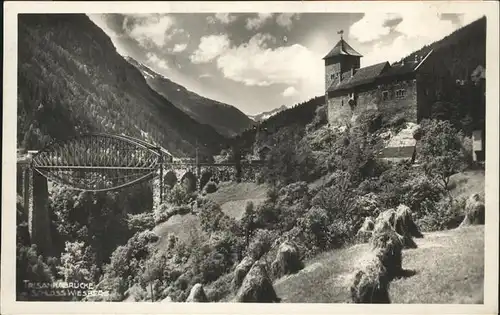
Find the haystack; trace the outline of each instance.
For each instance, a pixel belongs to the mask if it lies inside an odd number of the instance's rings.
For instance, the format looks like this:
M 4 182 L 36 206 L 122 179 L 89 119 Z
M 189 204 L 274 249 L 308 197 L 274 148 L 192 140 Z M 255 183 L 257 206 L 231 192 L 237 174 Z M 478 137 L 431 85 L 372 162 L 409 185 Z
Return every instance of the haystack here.
M 389 223 L 389 225 L 393 227 L 395 222 L 396 212 L 394 209 L 387 209 L 379 214 L 375 221 L 375 224 L 381 221 L 385 221 Z
M 465 207 L 465 217 L 460 226 L 477 225 L 485 225 L 485 207 L 484 203 L 480 199 L 479 193 L 472 194 L 467 200 Z
M 404 248 L 417 248 L 417 244 L 413 241 L 412 237 L 423 238 L 423 235 L 413 219 L 410 208 L 406 206 L 401 204 L 397 208 L 395 217 L 394 228 L 397 233 L 403 236 L 404 244 Z
M 186 302 L 208 302 L 208 299 L 204 291 L 203 287 L 200 283 L 196 283 L 192 288 L 189 295 L 186 300 Z
M 265 264 L 259 261 L 252 266 L 252 267 L 246 276 L 241 286 L 236 295 L 235 300 L 237 302 L 271 303 L 280 302 L 280 298 L 278 298 L 274 289 L 272 282 L 269 277 L 266 270 Z
M 372 235 L 372 232 L 374 228 L 375 223 L 372 217 L 366 217 L 361 227 L 358 231 L 356 235 L 356 241 L 359 243 L 364 243 L 368 242 Z
M 391 279 L 401 274 L 402 270 L 402 259 L 403 237 L 396 232 L 387 221 L 378 221 L 375 225 L 371 240 L 370 241 L 372 249 L 380 260 L 386 271 L 389 279 Z
M 241 262 L 239 263 L 235 269 L 234 273 L 234 277 L 232 283 L 233 288 L 236 290 L 241 286 L 245 277 L 251 268 L 255 261 L 251 256 L 245 256 Z
M 285 241 L 279 246 L 276 257 L 272 264 L 272 271 L 273 277 L 278 278 L 288 274 L 293 274 L 304 268 L 303 262 L 301 261 L 298 248 L 295 244 L 289 241 Z
M 366 265 L 355 273 L 353 283 L 350 288 L 352 303 L 390 303 L 389 292 L 388 293 L 390 280 L 387 275 L 387 271 L 377 256 L 375 254 L 366 264 Z

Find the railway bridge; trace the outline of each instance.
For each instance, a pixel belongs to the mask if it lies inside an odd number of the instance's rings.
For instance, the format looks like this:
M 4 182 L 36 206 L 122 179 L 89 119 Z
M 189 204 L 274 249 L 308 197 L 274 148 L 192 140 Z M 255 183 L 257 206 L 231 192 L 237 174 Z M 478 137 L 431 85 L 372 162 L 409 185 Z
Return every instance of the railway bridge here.
M 48 182 L 54 182 L 75 190 L 97 192 L 116 190 L 146 181 L 152 181 L 153 207 L 159 206 L 163 202 L 165 191 L 181 181 L 190 191 L 201 190 L 211 180 L 216 182 L 229 181 L 255 181 L 255 170 L 260 167 L 261 163 L 205 163 L 176 161 L 160 147 L 151 144 L 142 140 L 122 135 L 98 134 L 87 134 L 68 139 L 54 142 L 39 151 L 29 151 L 25 154 L 18 155 L 17 168 L 17 192 L 23 199 L 24 211 L 27 211 L 29 232 L 32 243 L 36 244 L 41 253 L 49 251 L 51 247 L 50 230 L 50 219 L 48 209 L 48 201 L 49 197 Z

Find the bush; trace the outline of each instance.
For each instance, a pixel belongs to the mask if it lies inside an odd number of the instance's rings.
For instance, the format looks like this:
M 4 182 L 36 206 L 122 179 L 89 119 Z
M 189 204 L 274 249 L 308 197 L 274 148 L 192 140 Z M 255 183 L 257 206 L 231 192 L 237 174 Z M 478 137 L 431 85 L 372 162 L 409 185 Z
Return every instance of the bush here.
M 144 212 L 146 213 L 134 214 L 128 214 L 127 220 L 127 224 L 129 229 L 134 232 L 138 232 L 146 230 L 150 230 L 154 228 L 155 224 L 155 217 L 153 213 L 151 212 Z
M 273 243 L 278 237 L 276 233 L 272 231 L 263 229 L 258 229 L 252 239 L 250 243 L 247 251 L 250 256 L 255 260 L 259 259 L 269 251 Z
M 173 205 L 180 206 L 184 205 L 189 204 L 192 199 L 193 199 L 193 195 L 188 192 L 184 187 L 183 185 L 177 184 L 171 189 L 170 189 L 166 195 L 166 202 Z
M 204 190 L 207 194 L 213 193 L 217 191 L 217 184 L 215 183 L 216 182 L 210 181 L 205 185 Z
M 314 245 L 320 249 L 326 249 L 328 244 L 329 231 L 328 228 L 330 221 L 328 214 L 326 210 L 321 208 L 313 207 L 307 212 L 302 225 L 304 233 L 311 244 Z
M 424 231 L 428 232 L 451 229 L 458 227 L 465 217 L 464 211 L 466 202 L 466 198 L 453 199 L 445 198 L 435 204 L 425 204 L 425 212 L 417 221 L 418 226 Z
M 399 203 L 407 205 L 413 212 L 420 216 L 422 212 L 420 207 L 423 205 L 427 205 L 430 203 L 435 203 L 439 201 L 442 197 L 444 193 L 443 189 L 434 182 L 429 180 L 426 176 L 422 175 L 418 175 L 410 178 L 401 185 L 401 192 L 399 200 Z
M 41 255 L 38 255 L 36 245 L 26 246 L 19 244 L 17 245 L 16 266 L 16 286 L 17 298 L 20 300 L 28 300 L 29 296 L 25 286 L 25 281 L 36 282 L 52 282 L 54 279 L 54 275 L 52 272 L 50 267 Z
M 190 213 L 192 209 L 190 205 L 178 205 L 166 204 L 167 203 L 160 205 L 154 215 L 154 220 L 155 224 L 158 224 L 166 221 L 171 217 L 175 215 L 184 215 Z

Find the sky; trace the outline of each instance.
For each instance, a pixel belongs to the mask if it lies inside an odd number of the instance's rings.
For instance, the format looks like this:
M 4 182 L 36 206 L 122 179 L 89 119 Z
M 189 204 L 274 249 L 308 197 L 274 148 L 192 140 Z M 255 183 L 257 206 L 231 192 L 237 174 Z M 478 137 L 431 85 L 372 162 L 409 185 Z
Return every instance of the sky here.
M 129 56 L 146 65 L 158 73 L 200 95 L 235 106 L 247 115 L 253 115 L 285 105 L 289 107 L 324 94 L 324 57 L 340 38 L 339 31 L 343 29 L 343 38 L 356 50 L 362 54 L 361 67 L 384 61 L 395 62 L 426 45 L 440 39 L 480 17 L 472 14 L 441 14 L 429 8 L 425 11 L 380 14 L 360 13 L 209 13 L 137 14 L 88 14 L 91 20 L 110 37 L 118 52 L 124 56 Z

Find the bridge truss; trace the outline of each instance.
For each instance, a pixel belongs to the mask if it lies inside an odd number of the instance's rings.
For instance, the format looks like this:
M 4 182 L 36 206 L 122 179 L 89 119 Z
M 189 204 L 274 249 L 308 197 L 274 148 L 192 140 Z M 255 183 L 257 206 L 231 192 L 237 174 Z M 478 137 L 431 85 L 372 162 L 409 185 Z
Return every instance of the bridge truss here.
M 91 191 L 106 191 L 118 189 L 151 179 L 156 175 L 159 169 L 161 173 L 164 157 L 161 149 L 144 141 L 121 135 L 97 134 L 87 134 L 65 140 L 53 142 L 33 156 L 32 163 L 32 168 L 48 179 L 71 187 L 78 190 Z

